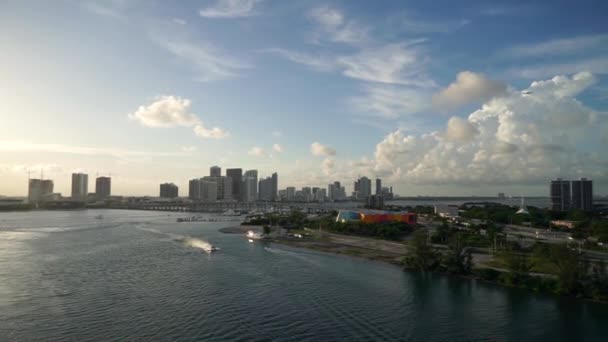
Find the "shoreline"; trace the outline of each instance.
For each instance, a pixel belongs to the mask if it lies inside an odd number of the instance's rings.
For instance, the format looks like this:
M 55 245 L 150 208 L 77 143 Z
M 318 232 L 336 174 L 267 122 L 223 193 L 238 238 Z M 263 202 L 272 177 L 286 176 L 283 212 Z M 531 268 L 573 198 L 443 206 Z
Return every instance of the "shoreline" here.
M 270 242 L 286 246 L 311 250 L 319 252 L 337 255 L 342 255 L 359 259 L 381 262 L 399 267 L 403 270 L 411 272 L 421 273 L 418 269 L 405 266 L 402 260 L 407 254 L 407 245 L 402 243 L 356 236 L 333 234 L 329 233 L 322 237 L 309 237 L 304 239 L 285 237 L 275 237 L 264 240 Z M 608 301 L 595 300 L 591 298 L 562 295 L 550 292 L 532 290 L 523 286 L 511 286 L 495 281 L 484 279 L 475 273 L 467 274 L 455 274 L 444 272 L 432 271 L 428 273 L 473 280 L 499 287 L 523 290 L 531 293 L 552 296 L 558 298 L 564 298 L 580 300 L 592 303 L 603 304 L 608 304 Z M 238 226 L 219 229 L 222 233 L 231 234 L 245 234 L 249 230 L 262 231 L 262 226 Z M 493 269 L 490 267 L 478 267 L 473 270 Z M 509 272 L 494 270 L 502 274 Z M 395 251 L 395 247 L 403 249 Z M 539 276 L 529 275 L 533 277 Z

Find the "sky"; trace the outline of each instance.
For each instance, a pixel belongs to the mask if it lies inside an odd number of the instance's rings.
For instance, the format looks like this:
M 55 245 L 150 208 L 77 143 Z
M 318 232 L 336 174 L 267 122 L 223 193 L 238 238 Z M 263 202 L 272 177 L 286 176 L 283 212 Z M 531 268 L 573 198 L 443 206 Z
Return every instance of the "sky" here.
M 595 195 L 608 195 L 608 7 L 608 1 L 337 1 L 225 0 L 191 1 L 129 0 L 33 1 L 4 0 L 0 4 L 0 195 L 25 196 L 28 176 L 54 179 L 55 191 L 69 196 L 72 171 L 89 173 L 89 191 L 94 191 L 92 177 L 111 174 L 114 195 L 157 195 L 160 182 L 176 182 L 182 196 L 187 195 L 187 180 L 208 175 L 210 167 L 257 169 L 262 177 L 279 172 L 279 187 L 324 186 L 336 180 L 344 183 L 349 193 L 357 176 L 379 177 L 400 196 L 436 195 L 548 195 L 551 178 L 593 178 Z

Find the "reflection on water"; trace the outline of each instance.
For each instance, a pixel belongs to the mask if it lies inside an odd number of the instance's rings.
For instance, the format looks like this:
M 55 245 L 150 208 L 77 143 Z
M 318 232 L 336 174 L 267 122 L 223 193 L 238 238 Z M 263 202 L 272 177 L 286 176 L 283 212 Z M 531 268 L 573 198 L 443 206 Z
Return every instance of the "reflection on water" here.
M 2 213 L 0 218 L 0 336 L 5 340 L 63 340 L 86 341 L 113 340 L 325 340 L 383 340 L 463 341 L 468 340 L 601 340 L 608 312 L 607 306 L 535 294 L 521 290 L 507 289 L 469 280 L 432 274 L 405 272 L 391 265 L 291 248 L 260 241 L 249 242 L 244 236 L 218 233 L 218 229 L 232 223 L 213 222 L 175 223 L 175 218 L 162 213 L 127 211 L 70 211 L 58 212 Z M 222 249 L 214 254 L 200 253 L 213 245 Z M 102 213 L 104 222 L 93 217 Z

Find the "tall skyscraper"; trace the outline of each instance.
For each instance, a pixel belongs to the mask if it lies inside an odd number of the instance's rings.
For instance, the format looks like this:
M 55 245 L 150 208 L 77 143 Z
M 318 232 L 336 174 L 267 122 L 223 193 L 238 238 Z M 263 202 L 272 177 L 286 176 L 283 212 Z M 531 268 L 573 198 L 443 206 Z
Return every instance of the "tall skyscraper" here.
M 97 200 L 103 200 L 107 198 L 111 195 L 111 178 L 109 177 L 105 177 L 101 176 L 103 177 L 97 177 L 96 180 L 95 191 Z
M 213 177 L 220 177 L 221 175 L 221 167 L 217 166 L 212 166 L 210 169 L 210 176 Z
M 368 178 L 364 176 L 364 177 L 359 178 L 354 184 L 354 191 L 353 195 L 354 195 L 356 199 L 366 199 L 371 193 L 372 186 L 371 185 L 371 179 Z
M 376 195 L 380 195 L 382 192 L 382 182 L 380 178 L 376 178 L 375 187 L 376 185 L 375 193 Z
M 552 210 L 559 211 L 566 211 L 570 209 L 571 193 L 570 180 L 563 180 L 559 178 L 551 181 L 550 189 L 551 205 Z
M 87 196 L 88 192 L 88 175 L 81 173 L 72 173 L 72 181 L 71 196 L 73 200 L 82 201 L 86 201 Z
M 257 177 L 246 175 L 243 179 L 243 184 L 242 188 L 243 192 L 243 201 L 248 202 L 252 202 L 256 201 L 257 197 Z
M 200 200 L 201 196 L 201 188 L 200 190 L 201 184 L 201 180 L 199 179 L 193 179 L 189 181 L 189 190 L 188 195 L 189 199 L 194 200 Z
M 235 168 L 231 169 L 227 169 L 226 172 L 226 176 L 231 178 L 232 180 L 232 199 L 233 199 L 237 201 L 241 201 L 242 199 L 242 193 L 241 189 L 242 183 L 242 169 L 240 168 Z
M 593 210 L 593 185 L 592 181 L 585 178 L 581 178 L 580 180 L 572 180 L 572 208 L 577 209 L 581 209 L 587 211 Z
M 163 198 L 174 198 L 178 197 L 178 186 L 172 183 L 162 183 L 164 184 L 160 184 L 160 197 Z
M 271 201 L 272 199 L 272 179 L 271 177 L 267 177 L 259 180 L 259 199 L 262 201 Z
M 275 171 L 275 173 L 273 173 L 271 179 L 272 179 L 271 183 L 272 187 L 271 192 L 272 192 L 271 197 L 271 201 L 277 201 L 278 199 L 278 175 Z
M 250 185 L 250 187 L 247 191 L 247 201 L 253 201 L 257 200 L 258 196 L 258 171 L 256 170 L 247 170 L 244 174 L 244 178 L 248 177 L 253 179 L 254 185 Z

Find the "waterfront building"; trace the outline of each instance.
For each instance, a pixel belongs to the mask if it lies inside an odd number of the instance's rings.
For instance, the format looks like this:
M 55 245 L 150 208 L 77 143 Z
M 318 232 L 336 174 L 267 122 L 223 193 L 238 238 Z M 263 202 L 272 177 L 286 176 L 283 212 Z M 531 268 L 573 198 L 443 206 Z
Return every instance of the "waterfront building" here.
M 164 184 L 160 184 L 160 197 L 163 198 L 174 198 L 178 197 L 178 186 L 173 183 L 162 183 Z
M 220 177 L 221 175 L 221 167 L 217 166 L 214 166 L 210 167 L 210 176 L 213 177 Z
M 338 201 L 346 199 L 346 193 L 345 189 L 338 180 L 333 183 L 328 185 L 327 193 L 328 197 L 329 200 L 334 201 Z
M 206 180 L 201 180 L 200 183 L 200 198 L 202 201 L 211 202 L 217 201 L 218 197 L 218 185 L 216 181 Z
M 284 190 L 279 190 L 279 195 L 278 193 L 279 200 L 285 202 L 283 201 L 287 201 L 287 193 L 286 189 L 282 189 Z
M 258 171 L 256 170 L 248 170 L 246 171 L 245 171 L 244 175 L 245 179 L 247 177 L 252 178 L 254 183 L 253 188 L 254 189 L 250 189 L 248 194 L 247 195 L 247 199 L 248 197 L 249 201 L 253 201 L 257 200 L 258 196 L 258 188 L 257 190 L 258 183 Z
M 248 202 L 252 202 L 256 201 L 257 197 L 257 177 L 250 176 L 246 175 L 243 179 L 243 184 L 242 188 L 243 192 L 243 201 Z
M 354 185 L 354 189 L 353 196 L 359 200 L 368 198 L 366 197 L 370 195 L 371 195 L 371 179 L 368 178 L 364 176 L 355 181 Z
M 201 184 L 201 179 L 196 178 L 198 179 L 193 179 L 189 181 L 189 187 L 188 198 L 192 200 L 200 200 L 201 196 L 201 188 L 200 190 Z
M 585 178 L 581 178 L 580 180 L 572 180 L 572 198 L 571 207 L 574 209 L 581 209 L 587 211 L 593 211 L 593 185 L 592 181 Z
M 380 195 L 369 195 L 366 199 L 366 208 L 373 209 L 383 209 L 384 207 L 384 197 Z
M 242 169 L 240 168 L 233 168 L 231 169 L 227 169 L 226 172 L 226 177 L 227 177 L 231 178 L 232 182 L 232 199 L 238 201 L 242 201 L 242 193 L 241 189 L 242 185 Z
M 317 188 L 317 190 L 318 191 L 314 192 L 314 200 L 319 202 L 323 202 L 325 201 L 327 197 L 327 193 L 326 189 Z
M 382 182 L 380 178 L 376 178 L 376 190 L 375 194 L 377 195 L 381 195 L 382 193 Z
M 80 201 L 86 201 L 88 192 L 88 175 L 83 173 L 72 173 L 72 179 L 71 196 L 73 200 Z
M 217 200 L 228 201 L 233 199 L 232 194 L 232 188 L 233 182 L 231 177 L 219 176 L 220 177 L 210 176 L 206 176 L 201 179 L 207 181 L 212 181 L 216 183 L 218 188 L 216 194 L 217 192 Z
M 278 187 L 278 175 L 276 172 L 272 174 L 271 179 L 271 200 L 273 201 L 277 201 Z
M 499 192 L 497 197 L 499 201 L 501 201 L 505 200 L 506 197 L 504 193 L 503 192 Z
M 555 211 L 566 211 L 570 209 L 571 195 L 571 184 L 569 180 L 562 180 L 560 177 L 555 180 L 551 181 L 550 189 L 551 209 Z
M 28 202 L 33 204 L 39 203 L 51 198 L 53 194 L 53 189 L 54 185 L 52 180 L 34 179 L 29 179 L 28 184 Z
M 259 180 L 259 200 L 264 201 L 272 201 L 272 179 L 271 177 L 267 177 Z
M 295 199 L 295 194 L 296 190 L 295 187 L 287 187 L 286 190 L 286 195 L 287 201 L 294 201 Z
M 97 177 L 96 179 L 95 192 L 96 196 L 95 196 L 97 200 L 104 200 L 111 196 L 111 178 L 109 177 L 105 177 L 101 176 L 103 177 Z

